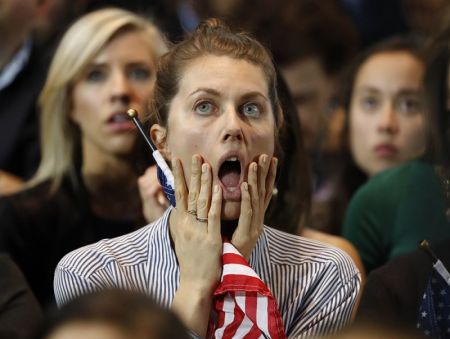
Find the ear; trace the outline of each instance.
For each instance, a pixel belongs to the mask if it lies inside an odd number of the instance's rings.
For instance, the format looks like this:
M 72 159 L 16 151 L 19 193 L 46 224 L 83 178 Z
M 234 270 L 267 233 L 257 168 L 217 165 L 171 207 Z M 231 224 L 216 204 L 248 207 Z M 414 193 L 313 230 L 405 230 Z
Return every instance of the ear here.
M 152 141 L 166 160 L 171 160 L 171 156 L 168 148 L 167 141 L 166 135 L 167 137 L 167 132 L 166 128 L 161 126 L 158 124 L 153 124 L 150 130 L 150 137 Z

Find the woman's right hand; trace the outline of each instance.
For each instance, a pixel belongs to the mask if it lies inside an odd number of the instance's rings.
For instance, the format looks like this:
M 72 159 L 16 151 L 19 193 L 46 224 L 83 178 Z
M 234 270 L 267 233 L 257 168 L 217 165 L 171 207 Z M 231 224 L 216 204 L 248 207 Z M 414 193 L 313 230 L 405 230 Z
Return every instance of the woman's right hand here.
M 179 159 L 175 159 L 172 166 L 175 180 L 176 207 L 172 212 L 170 220 L 170 233 L 174 242 L 176 255 L 179 263 L 180 275 L 180 283 L 171 307 L 180 317 L 188 328 L 201 335 L 205 335 L 207 328 L 213 292 L 219 283 L 222 269 L 221 265 L 222 245 L 220 226 L 222 195 L 220 186 L 216 184 L 212 190 L 212 175 L 210 165 L 202 162 L 200 155 L 194 155 L 192 159 L 189 192 L 186 186 L 183 168 Z

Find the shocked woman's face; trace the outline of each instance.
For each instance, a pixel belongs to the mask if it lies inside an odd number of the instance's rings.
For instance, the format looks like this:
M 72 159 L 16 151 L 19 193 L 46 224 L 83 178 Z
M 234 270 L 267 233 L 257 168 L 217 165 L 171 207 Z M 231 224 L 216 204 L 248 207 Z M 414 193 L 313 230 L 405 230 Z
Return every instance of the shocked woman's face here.
M 221 186 L 223 194 L 222 219 L 231 220 L 239 218 L 241 197 L 240 184 L 247 179 L 248 168 L 250 163 L 256 160 L 262 153 L 273 157 L 275 140 L 275 124 L 274 115 L 268 92 L 268 83 L 261 68 L 244 60 L 223 56 L 208 55 L 194 60 L 183 70 L 178 92 L 171 102 L 169 110 L 167 136 L 163 146 L 169 159 L 179 158 L 183 166 L 187 186 L 190 180 L 191 159 L 194 154 L 198 154 L 212 167 L 213 183 Z

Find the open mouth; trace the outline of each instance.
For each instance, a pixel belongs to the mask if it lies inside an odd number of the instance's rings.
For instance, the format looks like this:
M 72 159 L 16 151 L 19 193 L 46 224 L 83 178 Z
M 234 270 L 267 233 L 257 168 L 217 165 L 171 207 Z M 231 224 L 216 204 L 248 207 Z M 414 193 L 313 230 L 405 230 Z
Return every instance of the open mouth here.
M 123 113 L 117 113 L 119 114 L 115 114 L 108 119 L 108 122 L 113 123 L 118 123 L 129 122 L 130 120 L 129 116 L 127 114 Z
M 233 192 L 239 189 L 240 180 L 241 176 L 241 165 L 239 159 L 236 157 L 230 157 L 229 159 L 225 160 L 219 169 L 218 176 L 220 181 L 225 189 L 230 192 Z

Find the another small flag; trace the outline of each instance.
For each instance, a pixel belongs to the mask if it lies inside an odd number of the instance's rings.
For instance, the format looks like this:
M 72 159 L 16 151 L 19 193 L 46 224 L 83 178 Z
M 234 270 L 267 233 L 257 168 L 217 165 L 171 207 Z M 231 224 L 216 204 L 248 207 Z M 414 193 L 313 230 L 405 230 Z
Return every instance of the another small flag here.
M 425 292 L 423 295 L 419 309 L 418 320 L 416 326 L 425 336 L 433 338 L 450 338 L 450 274 L 440 260 L 437 260 L 433 266 L 433 270 L 430 278 L 427 284 Z
M 214 293 L 215 298 L 214 307 L 216 322 L 210 329 L 210 337 L 219 338 L 246 338 L 250 339 L 255 338 L 273 338 L 282 339 L 286 338 L 282 321 L 276 302 L 268 288 L 249 265 L 245 259 L 230 242 L 225 241 L 223 247 L 223 269 L 221 282 Z

